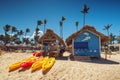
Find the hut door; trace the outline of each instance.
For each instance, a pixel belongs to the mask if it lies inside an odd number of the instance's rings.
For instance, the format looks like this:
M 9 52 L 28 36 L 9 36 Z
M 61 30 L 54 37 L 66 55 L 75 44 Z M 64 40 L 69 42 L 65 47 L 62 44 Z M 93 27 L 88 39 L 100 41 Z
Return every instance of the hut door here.
M 74 42 L 74 55 L 80 55 L 81 56 L 86 54 L 86 52 L 85 54 L 86 50 L 90 49 L 88 47 L 88 42 Z

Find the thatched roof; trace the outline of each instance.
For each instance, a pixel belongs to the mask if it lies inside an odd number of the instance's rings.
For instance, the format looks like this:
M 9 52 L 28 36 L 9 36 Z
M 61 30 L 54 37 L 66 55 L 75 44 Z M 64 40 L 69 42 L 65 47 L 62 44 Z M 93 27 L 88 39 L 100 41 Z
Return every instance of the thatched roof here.
M 82 29 L 74 33 L 66 39 L 66 43 L 68 46 L 72 44 L 72 39 L 76 37 L 81 33 L 82 33 L 82 32 L 87 30 L 92 32 L 98 35 L 99 37 L 100 35 L 101 41 L 101 45 L 103 45 L 110 40 L 109 37 L 97 31 L 96 30 L 95 28 L 91 26 L 85 25 Z
M 47 43 L 48 42 L 53 42 L 57 40 L 63 45 L 65 46 L 65 44 L 63 40 L 56 34 L 50 29 L 47 29 L 46 33 L 40 38 L 39 42 Z

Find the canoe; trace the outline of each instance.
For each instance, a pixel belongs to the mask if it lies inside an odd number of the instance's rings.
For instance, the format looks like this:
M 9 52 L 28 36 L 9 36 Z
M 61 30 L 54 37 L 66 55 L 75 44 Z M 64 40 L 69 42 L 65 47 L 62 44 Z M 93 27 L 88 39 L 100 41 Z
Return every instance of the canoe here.
M 51 58 L 49 58 L 44 64 L 43 62 L 42 68 L 42 72 L 45 73 L 46 73 L 51 69 L 55 62 L 55 58 L 53 57 Z
M 29 62 L 25 62 L 21 63 L 20 67 L 23 69 L 25 69 L 31 67 L 32 65 L 35 61 L 27 61 Z
M 42 66 L 44 58 L 42 57 L 41 57 L 34 63 L 33 64 L 31 67 L 31 70 L 34 71 L 42 68 Z
M 37 51 L 33 53 L 33 56 L 38 56 L 36 57 L 41 56 L 40 51 Z
M 33 56 L 28 58 L 27 58 L 16 62 L 9 65 L 9 71 L 12 71 L 17 69 L 20 68 L 21 63 L 29 61 L 33 61 L 37 59 L 35 56 Z

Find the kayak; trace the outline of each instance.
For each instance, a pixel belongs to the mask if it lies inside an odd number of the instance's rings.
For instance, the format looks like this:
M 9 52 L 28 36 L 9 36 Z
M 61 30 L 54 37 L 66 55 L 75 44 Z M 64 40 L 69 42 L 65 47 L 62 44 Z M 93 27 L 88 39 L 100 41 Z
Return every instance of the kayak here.
M 51 58 L 49 58 L 44 64 L 43 62 L 42 68 L 42 72 L 45 73 L 46 73 L 51 69 L 55 62 L 55 58 L 53 57 Z
M 29 62 L 25 62 L 21 63 L 20 67 L 23 69 L 25 69 L 31 67 L 32 65 L 35 61 L 27 61 Z
M 41 57 L 34 63 L 33 64 L 31 67 L 31 70 L 34 71 L 42 68 L 42 66 L 44 58 L 42 57 Z
M 16 62 L 9 65 L 9 71 L 12 71 L 17 69 L 21 67 L 19 66 L 24 62 L 37 60 L 35 59 L 38 59 L 34 56 L 27 58 Z
M 33 56 L 38 56 L 36 57 L 41 56 L 40 51 L 37 51 L 33 53 Z

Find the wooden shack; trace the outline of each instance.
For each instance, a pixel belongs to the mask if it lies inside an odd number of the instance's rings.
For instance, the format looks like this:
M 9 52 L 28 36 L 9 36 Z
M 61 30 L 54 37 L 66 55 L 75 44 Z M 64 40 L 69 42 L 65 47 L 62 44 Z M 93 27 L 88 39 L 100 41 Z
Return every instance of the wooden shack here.
M 85 56 L 96 57 L 100 57 L 101 49 L 101 45 L 103 45 L 107 42 L 109 41 L 109 37 L 97 31 L 96 30 L 95 28 L 91 26 L 85 25 L 83 28 L 78 31 L 74 33 L 66 39 L 66 43 L 69 48 L 71 45 L 71 49 L 74 56 Z
M 65 44 L 63 40 L 55 33 L 54 32 L 53 30 L 49 29 L 47 29 L 46 33 L 40 38 L 39 42 L 44 45 L 46 46 L 50 46 L 50 45 L 54 47 L 54 48 L 51 48 L 54 49 L 55 48 L 56 49 L 59 47 L 57 46 L 61 47 L 59 46 L 65 47 Z

